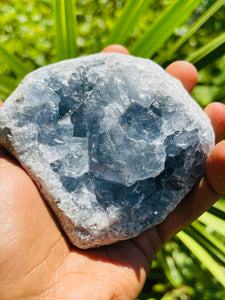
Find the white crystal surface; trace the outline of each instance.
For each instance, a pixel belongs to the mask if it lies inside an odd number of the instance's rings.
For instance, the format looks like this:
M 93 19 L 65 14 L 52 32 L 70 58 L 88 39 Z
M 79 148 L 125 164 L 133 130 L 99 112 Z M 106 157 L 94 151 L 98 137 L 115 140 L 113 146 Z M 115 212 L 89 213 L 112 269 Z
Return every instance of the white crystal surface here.
M 148 228 L 163 221 L 182 199 L 193 187 L 203 173 L 207 156 L 214 144 L 214 132 L 207 116 L 185 90 L 180 82 L 168 74 L 159 66 L 150 60 L 114 53 L 103 53 L 57 63 L 40 69 L 26 76 L 14 93 L 7 99 L 0 111 L 0 142 L 14 154 L 34 180 L 72 243 L 81 248 L 97 247 L 136 236 Z

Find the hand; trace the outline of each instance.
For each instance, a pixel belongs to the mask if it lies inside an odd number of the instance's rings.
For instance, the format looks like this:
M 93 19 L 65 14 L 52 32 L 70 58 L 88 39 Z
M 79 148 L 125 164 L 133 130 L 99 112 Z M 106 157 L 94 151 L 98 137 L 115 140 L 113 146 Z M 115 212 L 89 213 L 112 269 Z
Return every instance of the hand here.
M 225 106 L 216 102 L 207 107 L 206 111 L 212 122 L 216 135 L 217 144 L 209 156 L 206 169 L 206 175 L 193 190 L 166 219 L 163 223 L 145 232 L 133 239 L 97 249 L 92 249 L 83 251 L 76 248 L 71 248 L 55 221 L 40 194 L 36 186 L 27 174 L 6 152 L 2 147 L 0 151 L 0 298 L 5 300 L 12 299 L 65 299 L 70 300 L 91 299 L 105 299 L 135 299 L 141 290 L 151 266 L 154 255 L 166 241 L 200 215 L 225 193 L 225 142 L 219 142 L 225 136 Z M 166 69 L 170 74 L 180 79 L 186 89 L 190 92 L 197 82 L 197 72 L 193 66 L 185 62 L 175 62 Z M 119 46 L 107 47 L 104 51 L 127 53 L 127 50 Z

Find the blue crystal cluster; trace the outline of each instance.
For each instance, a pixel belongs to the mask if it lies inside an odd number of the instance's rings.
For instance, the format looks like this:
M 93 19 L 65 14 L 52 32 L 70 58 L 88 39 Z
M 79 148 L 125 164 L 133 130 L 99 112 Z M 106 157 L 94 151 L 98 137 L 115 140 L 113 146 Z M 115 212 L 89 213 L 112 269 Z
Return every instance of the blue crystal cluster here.
M 208 118 L 184 89 L 180 83 L 167 74 L 157 65 L 150 61 L 119 54 L 98 54 L 87 57 L 62 62 L 42 68 L 28 75 L 4 105 L 0 113 L 0 140 L 19 160 L 35 181 L 54 212 L 72 243 L 80 247 L 85 248 L 107 244 L 135 236 L 144 230 L 162 221 L 191 189 L 203 174 L 207 156 L 214 143 L 214 134 Z

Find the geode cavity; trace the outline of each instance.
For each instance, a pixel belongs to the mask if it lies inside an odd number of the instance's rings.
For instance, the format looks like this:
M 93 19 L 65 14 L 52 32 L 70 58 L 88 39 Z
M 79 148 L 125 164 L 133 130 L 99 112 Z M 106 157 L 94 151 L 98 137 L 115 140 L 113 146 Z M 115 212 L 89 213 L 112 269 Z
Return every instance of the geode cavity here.
M 40 69 L 29 74 L 4 104 L 0 112 L 0 142 L 14 154 L 36 183 L 71 242 L 82 249 L 104 245 L 136 236 L 148 228 L 161 222 L 193 187 L 203 173 L 207 155 L 214 144 L 214 133 L 209 120 L 206 115 L 186 91 L 180 82 L 166 73 L 161 67 L 151 61 L 126 55 L 109 53 L 88 56 L 60 62 Z

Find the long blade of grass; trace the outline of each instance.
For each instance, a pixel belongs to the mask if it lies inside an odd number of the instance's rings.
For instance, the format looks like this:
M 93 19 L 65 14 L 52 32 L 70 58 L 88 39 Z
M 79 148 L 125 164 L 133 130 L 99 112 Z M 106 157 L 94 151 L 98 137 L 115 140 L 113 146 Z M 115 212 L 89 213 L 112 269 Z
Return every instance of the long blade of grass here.
M 206 230 L 205 226 L 200 223 L 199 221 L 196 221 L 191 224 L 191 226 L 196 230 L 207 240 L 213 245 L 215 249 L 217 248 L 218 250 L 222 252 L 224 257 L 224 262 L 225 260 L 225 247 L 224 243 L 223 243 L 216 237 L 207 231 Z
M 225 220 L 225 213 L 224 212 L 220 210 L 215 208 L 216 207 L 212 207 L 207 211 L 210 213 L 215 216 L 216 216 L 221 219 L 224 220 Z
M 223 56 L 225 52 L 225 43 L 223 43 L 217 47 L 208 54 L 198 61 L 195 64 L 198 70 L 199 70 L 214 62 L 215 62 L 215 60 Z
M 129 0 L 127 3 L 121 16 L 119 17 L 112 30 L 107 41 L 107 45 L 114 44 L 123 44 L 126 40 L 129 34 L 137 23 L 140 17 L 143 12 L 147 7 L 150 1 L 151 0 L 139 0 L 141 1 L 133 0 Z
M 25 76 L 25 75 L 30 71 L 26 69 L 25 65 L 21 62 L 13 55 L 8 51 L 1 45 L 0 46 L 0 52 L 1 60 L 3 60 L 6 65 L 10 66 L 10 70 L 12 70 L 17 76 L 21 78 Z
M 222 252 L 209 241 L 205 236 L 201 234 L 199 230 L 195 229 L 194 226 L 189 226 L 185 231 L 187 234 L 191 236 L 194 240 L 198 242 L 198 244 L 202 246 L 217 262 L 218 263 L 224 266 L 225 266 L 225 254 Z M 204 228 L 203 231 L 205 230 Z
M 182 231 L 177 234 L 177 236 L 183 243 L 204 265 L 216 278 L 225 288 L 225 274 L 224 270 L 212 257 L 201 245 L 190 236 L 184 232 Z
M 217 49 L 225 44 L 225 33 L 222 33 L 222 34 L 215 38 L 215 39 L 199 49 L 195 52 L 188 56 L 186 60 L 194 64 L 205 58 L 211 53 Z M 215 61 L 215 56 L 214 59 Z M 207 62 L 206 63 L 207 65 Z
M 68 58 L 73 58 L 78 56 L 78 51 L 76 41 L 77 31 L 76 33 L 77 23 L 75 18 L 76 8 L 76 4 L 75 0 L 66 0 L 65 3 L 65 14 L 66 26 L 67 40 L 68 54 Z
M 218 0 L 213 4 L 212 4 L 208 10 L 202 15 L 198 18 L 196 22 L 191 26 L 186 34 L 178 39 L 175 44 L 171 47 L 167 53 L 163 53 L 157 58 L 157 62 L 160 64 L 163 64 L 166 60 L 170 59 L 183 44 L 200 28 L 208 19 L 212 16 L 225 4 L 225 0 Z
M 198 218 L 199 221 L 208 226 L 209 226 L 222 235 L 225 236 L 225 221 L 222 219 L 208 212 L 205 212 L 203 215 Z
M 58 61 L 63 60 L 65 56 L 67 56 L 65 40 L 66 40 L 66 33 L 65 24 L 63 16 L 64 6 L 64 1 L 59 0 L 55 0 L 54 4 L 55 4 L 54 8 L 55 16 L 56 37 L 57 53 L 57 59 Z
M 213 206 L 218 209 L 224 212 L 225 212 L 225 200 L 223 199 L 221 199 L 217 201 Z
M 57 59 L 58 61 L 78 56 L 77 55 L 76 37 L 75 22 L 75 0 L 54 0 L 55 8 L 54 6 L 55 14 L 56 33 L 57 49 Z
M 191 13 L 199 4 L 202 0 L 189 0 L 185 1 L 181 0 L 177 0 L 168 8 L 158 21 L 153 24 L 153 25 L 141 39 L 136 43 L 131 51 L 131 53 L 137 56 L 146 57 L 151 57 L 158 51 L 160 47 L 172 34 L 175 28 L 183 22 L 188 19 Z

